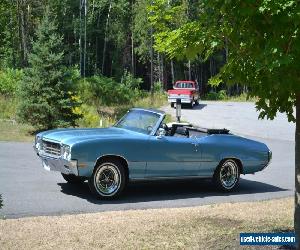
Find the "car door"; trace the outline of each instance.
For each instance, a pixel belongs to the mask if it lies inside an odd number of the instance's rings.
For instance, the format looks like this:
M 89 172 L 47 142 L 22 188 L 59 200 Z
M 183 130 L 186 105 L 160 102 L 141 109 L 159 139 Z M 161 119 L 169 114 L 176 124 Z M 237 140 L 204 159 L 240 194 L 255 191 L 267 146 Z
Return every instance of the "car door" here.
M 148 155 L 146 165 L 146 177 L 169 177 L 192 176 L 197 176 L 199 172 L 201 157 L 201 152 L 198 151 L 197 146 L 197 141 L 192 138 L 183 137 L 163 136 L 162 137 L 156 136 L 151 136 L 149 139 L 149 146 L 147 154 Z
M 216 136 L 204 136 L 206 137 L 195 138 L 198 150 L 199 151 L 201 152 L 201 159 L 199 171 L 199 175 L 209 177 L 213 175 L 215 170 L 218 165 L 220 160 L 219 155 L 219 151 L 223 151 L 220 147 L 218 140 Z

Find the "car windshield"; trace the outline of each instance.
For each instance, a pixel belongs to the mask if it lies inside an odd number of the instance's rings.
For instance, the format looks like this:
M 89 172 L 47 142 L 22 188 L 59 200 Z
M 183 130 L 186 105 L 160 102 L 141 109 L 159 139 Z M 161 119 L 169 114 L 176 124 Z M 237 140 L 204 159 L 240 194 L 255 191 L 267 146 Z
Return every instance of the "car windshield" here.
M 193 84 L 190 82 L 177 82 L 176 84 L 176 88 L 194 88 Z
M 148 111 L 142 110 L 131 110 L 119 121 L 113 126 L 116 127 L 126 129 L 137 132 L 149 135 L 158 122 L 160 118 L 159 114 Z

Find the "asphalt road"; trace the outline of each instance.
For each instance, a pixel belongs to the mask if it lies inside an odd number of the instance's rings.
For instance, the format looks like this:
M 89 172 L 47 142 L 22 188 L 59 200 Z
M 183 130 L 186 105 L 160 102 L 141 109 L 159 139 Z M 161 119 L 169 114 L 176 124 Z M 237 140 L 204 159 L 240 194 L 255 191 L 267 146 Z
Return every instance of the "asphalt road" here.
M 140 209 L 191 206 L 223 202 L 233 202 L 268 199 L 289 196 L 293 195 L 294 185 L 294 156 L 293 125 L 289 124 L 283 116 L 273 122 L 267 121 L 257 121 L 257 115 L 253 104 L 218 103 L 208 102 L 192 110 L 183 109 L 183 119 L 191 121 L 206 128 L 213 124 L 217 127 L 223 127 L 228 124 L 233 132 L 251 135 L 247 136 L 264 142 L 273 150 L 273 159 L 271 165 L 265 170 L 254 175 L 249 175 L 242 177 L 239 189 L 232 193 L 223 193 L 216 191 L 213 185 L 208 181 L 186 181 L 131 184 L 120 199 L 112 201 L 104 201 L 95 199 L 91 194 L 86 183 L 76 186 L 67 184 L 58 172 L 48 172 L 43 169 L 40 161 L 32 149 L 32 145 L 28 143 L 0 142 L 0 193 L 3 199 L 4 206 L 0 210 L 0 214 L 8 218 L 15 218 L 27 216 L 67 214 L 105 211 L 110 210 Z M 165 108 L 169 112 L 174 113 L 173 109 Z M 274 128 L 274 132 L 268 130 Z M 262 123 L 260 127 L 257 123 Z

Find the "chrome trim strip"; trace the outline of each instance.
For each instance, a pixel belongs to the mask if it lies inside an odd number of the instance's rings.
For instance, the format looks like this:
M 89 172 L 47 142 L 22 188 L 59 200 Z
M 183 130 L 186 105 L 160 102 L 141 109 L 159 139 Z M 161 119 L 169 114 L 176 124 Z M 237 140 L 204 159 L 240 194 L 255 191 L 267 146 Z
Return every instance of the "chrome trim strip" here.
M 151 181 L 168 180 L 179 180 L 196 179 L 205 179 L 214 177 L 212 176 L 173 176 L 175 177 L 172 176 L 168 177 L 153 177 L 137 178 L 130 178 L 130 181 Z
M 127 164 L 128 167 L 129 165 L 127 159 L 123 156 L 115 154 L 106 154 L 99 156 L 96 160 L 94 164 L 94 168 L 95 168 L 98 161 L 99 160 L 103 157 L 110 156 L 114 157 L 115 156 L 119 157 L 125 160 Z
M 151 131 L 150 136 L 154 136 L 159 128 L 160 125 L 164 119 L 166 115 L 164 114 L 160 114 L 160 118 L 157 123 L 155 127 L 154 125 L 152 132 Z

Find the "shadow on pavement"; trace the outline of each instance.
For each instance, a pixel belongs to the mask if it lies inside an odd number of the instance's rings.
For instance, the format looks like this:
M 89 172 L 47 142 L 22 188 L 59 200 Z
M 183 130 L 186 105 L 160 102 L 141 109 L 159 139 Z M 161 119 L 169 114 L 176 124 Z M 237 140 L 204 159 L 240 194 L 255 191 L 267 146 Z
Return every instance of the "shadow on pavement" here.
M 287 191 L 287 189 L 283 189 L 272 185 L 260 182 L 241 179 L 239 187 L 234 191 L 229 193 L 218 191 L 210 180 L 176 181 L 168 181 L 137 183 L 130 183 L 119 199 L 109 201 L 98 199 L 93 195 L 92 195 L 86 182 L 82 184 L 77 185 L 65 183 L 57 183 L 61 188 L 62 193 L 82 198 L 94 204 L 111 204 L 134 203 L 140 202 L 163 201 L 194 198 L 201 198 L 213 196 L 229 196 L 253 194 Z
M 207 104 L 202 104 L 200 103 L 192 108 L 195 110 L 201 110 L 207 106 Z
M 192 109 L 189 104 L 182 104 L 182 109 L 198 110 L 200 110 L 206 107 L 208 105 L 206 104 L 202 104 L 194 105 Z M 174 109 L 176 109 L 175 107 Z

